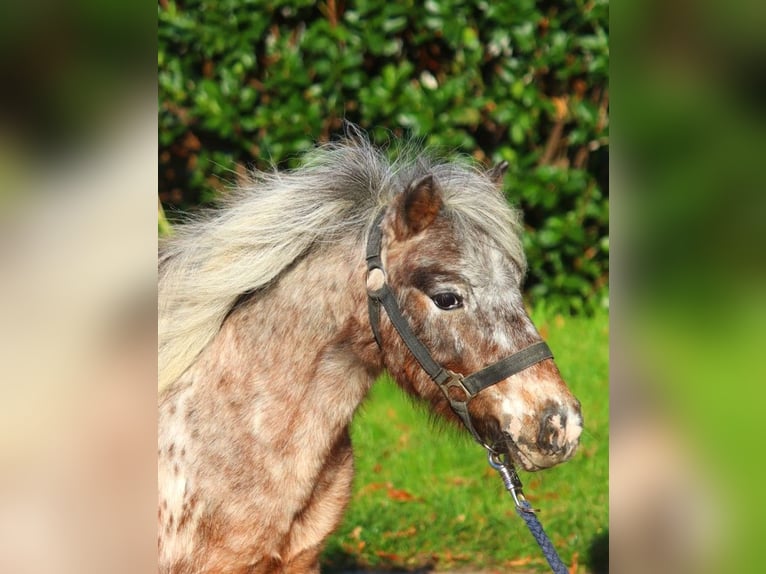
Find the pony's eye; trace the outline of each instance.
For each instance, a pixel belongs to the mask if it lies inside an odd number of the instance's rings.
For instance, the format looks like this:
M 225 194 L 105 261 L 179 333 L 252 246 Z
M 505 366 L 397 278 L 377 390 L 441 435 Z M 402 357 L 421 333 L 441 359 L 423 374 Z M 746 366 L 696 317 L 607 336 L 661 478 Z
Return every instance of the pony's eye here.
M 458 294 L 446 292 L 448 293 L 440 293 L 436 294 L 431 297 L 435 304 L 442 310 L 451 310 L 459 308 L 463 306 L 463 298 Z

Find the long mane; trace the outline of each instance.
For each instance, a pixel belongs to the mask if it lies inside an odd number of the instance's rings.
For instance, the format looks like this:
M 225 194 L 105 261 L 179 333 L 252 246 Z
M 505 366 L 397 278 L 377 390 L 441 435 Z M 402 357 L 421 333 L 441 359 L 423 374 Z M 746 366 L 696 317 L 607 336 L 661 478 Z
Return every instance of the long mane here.
M 495 185 L 480 168 L 465 160 L 444 162 L 410 144 L 403 145 L 391 159 L 381 150 L 374 148 L 362 134 L 356 132 L 343 141 L 319 146 L 305 156 L 302 167 L 291 171 L 254 172 L 249 182 L 232 191 L 223 201 L 221 206 L 177 227 L 173 236 L 160 244 L 158 303 L 158 387 L 160 395 L 174 384 L 215 336 L 232 308 L 243 294 L 251 293 L 275 281 L 294 262 L 316 246 L 356 237 L 361 249 L 366 231 L 379 208 L 387 204 L 412 181 L 428 173 L 432 173 L 443 191 L 444 209 L 466 236 L 487 235 L 524 270 L 526 265 L 520 238 L 521 223 L 518 211 L 510 207 Z

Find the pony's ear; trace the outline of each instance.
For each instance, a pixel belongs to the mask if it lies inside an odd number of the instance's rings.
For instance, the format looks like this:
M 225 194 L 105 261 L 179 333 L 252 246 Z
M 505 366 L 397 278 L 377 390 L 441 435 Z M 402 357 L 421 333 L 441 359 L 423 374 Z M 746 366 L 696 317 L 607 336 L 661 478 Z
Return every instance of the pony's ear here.
M 441 191 L 433 176 L 429 174 L 411 183 L 401 195 L 397 198 L 396 211 L 394 222 L 394 229 L 397 239 L 403 240 L 419 233 L 431 225 L 436 218 L 442 206 L 442 200 Z
M 504 176 L 509 166 L 508 161 L 502 161 L 491 168 L 487 171 L 487 175 L 499 189 L 502 185 Z

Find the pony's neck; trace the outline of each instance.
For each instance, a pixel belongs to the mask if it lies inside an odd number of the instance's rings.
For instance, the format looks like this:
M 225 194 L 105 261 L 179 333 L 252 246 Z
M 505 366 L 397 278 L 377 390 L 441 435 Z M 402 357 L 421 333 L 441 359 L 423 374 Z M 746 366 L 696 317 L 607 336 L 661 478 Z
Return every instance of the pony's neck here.
M 259 432 L 286 433 L 272 440 L 313 442 L 323 434 L 330 441 L 349 424 L 355 410 L 382 369 L 381 359 L 370 328 L 366 310 L 363 255 L 358 245 L 349 243 L 316 250 L 294 264 L 274 284 L 243 301 L 230 314 L 213 342 L 203 353 L 194 368 L 196 385 L 202 383 L 211 398 L 241 401 L 244 416 L 255 422 Z

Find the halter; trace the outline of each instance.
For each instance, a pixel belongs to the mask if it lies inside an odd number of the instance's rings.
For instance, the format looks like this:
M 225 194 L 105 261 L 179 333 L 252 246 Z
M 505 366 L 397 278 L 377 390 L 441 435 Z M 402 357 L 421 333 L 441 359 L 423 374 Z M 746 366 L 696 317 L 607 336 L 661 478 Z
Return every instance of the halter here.
M 547 344 L 542 340 L 468 376 L 457 373 L 445 368 L 435 361 L 426 347 L 416 336 L 401 311 L 394 295 L 386 280 L 386 275 L 381 257 L 382 239 L 381 223 L 386 210 L 381 209 L 374 220 L 369 232 L 366 251 L 368 306 L 371 327 L 377 344 L 382 350 L 382 342 L 380 332 L 380 305 L 386 310 L 389 318 L 402 340 L 423 369 L 439 387 L 449 402 L 450 406 L 471 433 L 476 441 L 490 452 L 495 450 L 483 441 L 473 426 L 467 405 L 480 391 L 553 356 Z

